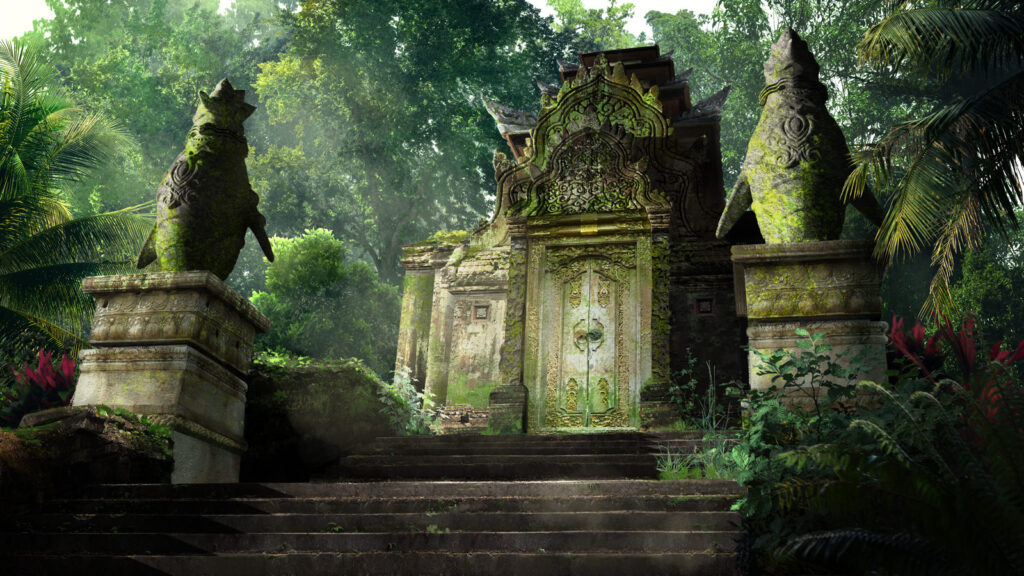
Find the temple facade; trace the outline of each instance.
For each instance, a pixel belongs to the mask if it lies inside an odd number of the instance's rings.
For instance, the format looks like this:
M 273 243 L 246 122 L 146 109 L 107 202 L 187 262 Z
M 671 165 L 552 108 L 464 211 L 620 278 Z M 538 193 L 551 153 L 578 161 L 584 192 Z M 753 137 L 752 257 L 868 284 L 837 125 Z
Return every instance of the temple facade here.
M 718 115 L 729 89 L 693 106 L 685 73 L 676 74 L 671 54 L 661 54 L 658 46 L 580 55 L 578 66 L 560 62 L 561 88 L 540 83 L 541 107 L 536 114 L 515 111 L 491 101 L 486 102 L 511 153 L 495 152 L 496 206 L 491 219 L 464 238 L 456 236 L 407 246 L 401 259 L 406 271 L 396 368 L 445 408 L 445 428 L 535 433 L 585 429 L 632 429 L 665 425 L 677 417 L 668 394 L 671 378 L 693 358 L 714 365 L 717 382 L 746 378 L 745 321 L 737 315 L 730 244 L 735 238 L 715 239 L 715 228 L 724 206 Z

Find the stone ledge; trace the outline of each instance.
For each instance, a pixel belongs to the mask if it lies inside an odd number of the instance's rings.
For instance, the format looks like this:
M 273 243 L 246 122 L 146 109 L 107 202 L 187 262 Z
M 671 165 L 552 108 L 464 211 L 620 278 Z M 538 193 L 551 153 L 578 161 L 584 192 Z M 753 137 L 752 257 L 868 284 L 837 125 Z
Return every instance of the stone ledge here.
M 756 264 L 819 262 L 831 260 L 863 259 L 872 257 L 874 242 L 870 240 L 853 239 L 813 242 L 802 242 L 767 244 L 748 244 L 731 246 L 732 261 L 739 264 L 757 263 Z
M 240 455 L 244 453 L 247 448 L 247 443 L 242 439 L 231 438 L 185 418 L 168 414 L 150 414 L 146 417 L 154 423 L 169 427 L 176 432 L 188 435 L 236 454 Z
M 131 292 L 166 291 L 176 291 L 194 289 L 204 290 L 223 301 L 231 308 L 237 311 L 256 328 L 257 332 L 266 333 L 269 328 L 269 320 L 264 316 L 247 300 L 237 293 L 210 271 L 188 271 L 184 272 L 165 272 L 87 277 L 82 282 L 82 289 L 86 294 L 101 295 Z
M 733 246 L 732 259 L 735 266 L 738 315 L 749 317 L 750 321 L 785 321 L 791 319 L 859 318 L 875 320 L 880 316 L 882 304 L 880 291 L 883 269 L 871 256 L 872 242 L 863 240 L 840 240 L 833 241 Z

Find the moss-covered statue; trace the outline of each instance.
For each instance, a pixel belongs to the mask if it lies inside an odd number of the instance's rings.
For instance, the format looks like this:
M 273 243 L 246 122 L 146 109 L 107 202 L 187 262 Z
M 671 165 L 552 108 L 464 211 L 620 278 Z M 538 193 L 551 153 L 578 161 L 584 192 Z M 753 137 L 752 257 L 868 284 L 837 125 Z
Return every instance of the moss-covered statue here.
M 200 102 L 182 152 L 165 175 L 157 191 L 157 221 L 142 250 L 137 265 L 142 268 L 156 261 L 160 271 L 209 270 L 223 280 L 229 275 L 244 244 L 246 229 L 251 228 L 267 258 L 272 261 L 273 254 L 265 229 L 265 219 L 257 207 L 259 199 L 249 184 L 245 161 L 248 149 L 243 127 L 244 121 L 256 108 L 244 102 L 244 91 L 236 90 L 224 78 L 210 95 L 200 91 Z
M 766 85 L 760 96 L 762 115 L 748 146 L 747 155 L 735 187 L 719 223 L 717 237 L 724 237 L 748 208 L 752 207 L 762 234 L 767 243 L 782 243 L 833 240 L 838 238 L 842 229 L 845 211 L 841 196 L 843 185 L 852 168 L 848 150 L 841 129 L 826 108 L 827 89 L 819 80 L 819 66 L 804 41 L 791 29 L 787 29 L 771 48 L 771 54 L 764 66 Z M 884 214 L 873 196 L 867 193 L 854 202 L 855 206 L 878 226 Z

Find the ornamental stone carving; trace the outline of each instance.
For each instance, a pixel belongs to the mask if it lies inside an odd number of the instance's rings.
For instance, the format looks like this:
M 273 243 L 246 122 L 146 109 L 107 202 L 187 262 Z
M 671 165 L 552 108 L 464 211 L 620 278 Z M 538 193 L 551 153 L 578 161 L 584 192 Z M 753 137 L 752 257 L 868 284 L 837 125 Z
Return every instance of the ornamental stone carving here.
M 522 162 L 514 166 L 502 156 L 496 156 L 495 166 L 499 200 L 497 214 L 532 216 L 551 214 L 572 214 L 640 210 L 649 205 L 669 205 L 669 200 L 653 184 L 648 172 L 648 159 L 654 154 L 668 150 L 672 125 L 662 114 L 657 85 L 645 90 L 636 76 L 628 79 L 622 63 L 608 64 L 602 54 L 592 68 L 585 68 L 563 85 L 556 96 L 542 92 L 542 108 Z M 692 165 L 664 162 L 658 166 L 673 165 L 677 171 L 688 172 Z M 677 182 L 693 177 L 682 174 L 668 179 Z
M 768 243 L 783 243 L 836 240 L 842 231 L 845 209 L 841 196 L 843 186 L 852 168 L 848 149 L 840 128 L 825 106 L 828 95 L 826 87 L 818 80 L 819 66 L 804 40 L 788 28 L 771 48 L 771 54 L 764 66 L 766 85 L 760 96 L 761 118 L 750 141 L 740 175 L 719 222 L 716 236 L 724 238 L 748 208 L 753 209 L 763 236 Z M 869 192 L 852 203 L 877 225 L 881 223 L 882 210 Z

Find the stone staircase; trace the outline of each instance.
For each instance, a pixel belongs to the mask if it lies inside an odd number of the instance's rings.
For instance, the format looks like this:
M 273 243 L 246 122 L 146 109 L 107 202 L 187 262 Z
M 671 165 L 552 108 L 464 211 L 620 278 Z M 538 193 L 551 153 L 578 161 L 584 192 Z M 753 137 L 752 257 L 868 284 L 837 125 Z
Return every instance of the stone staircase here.
M 632 574 L 734 576 L 739 517 L 728 509 L 741 492 L 735 483 L 715 480 L 653 481 L 654 453 L 668 442 L 684 448 L 692 437 L 660 438 L 637 434 L 614 434 L 598 436 L 385 438 L 339 464 L 336 471 L 351 479 L 389 479 L 384 482 L 331 481 L 288 484 L 184 485 L 108 485 L 85 487 L 79 496 L 11 509 L 13 503 L 0 503 L 0 566 L 9 574 L 160 574 L 185 575 L 448 574 L 611 575 Z
M 508 436 L 490 435 L 462 435 L 419 437 L 384 437 L 344 459 L 328 473 L 327 478 L 343 478 L 365 480 L 408 479 L 515 480 L 624 478 L 657 478 L 657 456 L 667 450 L 677 453 L 691 453 L 700 446 L 699 433 L 646 434 L 633 432 L 613 433 Z

